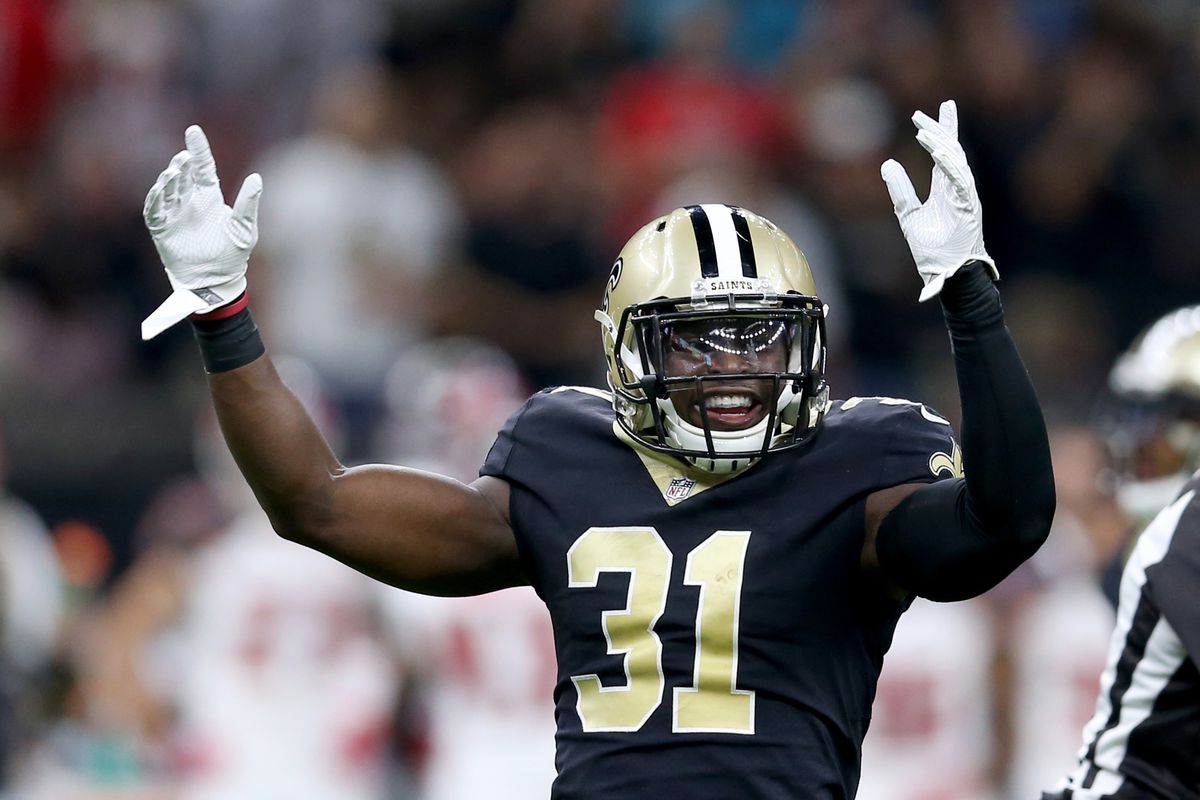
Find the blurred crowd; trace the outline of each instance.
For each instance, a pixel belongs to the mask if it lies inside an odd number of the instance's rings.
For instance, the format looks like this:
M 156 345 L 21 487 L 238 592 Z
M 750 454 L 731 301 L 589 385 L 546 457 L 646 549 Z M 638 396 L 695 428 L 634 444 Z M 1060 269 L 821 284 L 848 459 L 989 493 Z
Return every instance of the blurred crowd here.
M 0 797 L 473 797 L 479 790 L 436 786 L 466 773 L 455 748 L 482 754 L 476 773 L 494 798 L 504 784 L 532 786 L 550 769 L 545 621 L 528 596 L 427 606 L 276 543 L 214 445 L 203 376 L 186 324 L 145 344 L 137 327 L 169 289 L 141 220 L 142 197 L 195 122 L 210 139 L 228 195 L 251 170 L 266 185 L 249 292 L 271 352 L 294 357 L 293 382 L 308 394 L 348 463 L 398 460 L 470 478 L 492 435 L 525 391 L 556 384 L 604 385 L 595 309 L 612 258 L 629 234 L 653 216 L 684 203 L 729 202 L 757 211 L 783 227 L 807 254 L 829 311 L 829 369 L 836 397 L 856 394 L 919 398 L 956 418 L 957 398 L 944 328 L 936 305 L 916 302 L 919 289 L 878 166 L 888 156 L 929 181 L 907 117 L 957 99 L 1009 321 L 1051 422 L 1060 508 L 1052 541 L 1034 563 L 978 602 L 919 606 L 902 623 L 885 669 L 864 766 L 863 800 L 1031 798 L 1068 768 L 1089 713 L 1113 613 L 1098 588 L 1132 523 L 1120 516 L 1103 480 L 1106 460 L 1091 422 L 1114 356 L 1153 318 L 1200 295 L 1200 9 L 1192 0 L 0 0 Z M 327 738 L 254 755 L 279 729 L 321 730 Z M 320 752 L 341 754 L 306 790 L 277 781 L 323 770 Z M 279 785 L 238 771 L 232 753 L 257 762 Z M 521 742 L 532 741 L 530 785 L 503 770 L 525 770 Z M 542 695 L 527 725 L 514 709 Z

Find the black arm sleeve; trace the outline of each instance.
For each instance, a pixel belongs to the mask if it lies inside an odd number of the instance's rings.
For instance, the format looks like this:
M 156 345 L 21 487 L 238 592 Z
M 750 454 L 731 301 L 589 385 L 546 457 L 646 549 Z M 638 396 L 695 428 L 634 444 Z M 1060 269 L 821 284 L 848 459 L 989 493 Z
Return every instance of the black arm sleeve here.
M 954 353 L 962 413 L 961 432 L 965 478 L 938 482 L 919 489 L 893 508 L 881 523 L 876 541 L 879 564 L 887 577 L 907 591 L 938 601 L 966 599 L 990 589 L 1038 549 L 1048 534 L 1055 506 L 1054 483 L 1046 428 L 1033 386 L 1005 325 L 999 295 L 983 263 L 968 264 L 947 281 L 940 295 Z

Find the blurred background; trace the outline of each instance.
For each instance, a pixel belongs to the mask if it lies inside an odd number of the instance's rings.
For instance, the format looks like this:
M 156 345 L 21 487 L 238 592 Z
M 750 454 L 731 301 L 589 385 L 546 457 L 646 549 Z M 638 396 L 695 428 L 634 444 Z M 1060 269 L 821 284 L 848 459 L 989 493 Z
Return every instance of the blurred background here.
M 145 193 L 195 122 L 209 134 L 228 198 L 250 170 L 264 175 L 260 241 L 249 268 L 253 308 L 268 344 L 347 462 L 402 461 L 470 479 L 501 422 L 529 391 L 554 384 L 604 384 L 600 337 L 592 315 L 614 253 L 639 225 L 681 203 L 734 202 L 773 219 L 807 252 L 829 315 L 833 394 L 915 397 L 957 418 L 953 368 L 938 305 L 916 303 L 919 284 L 877 170 L 887 156 L 900 159 L 923 194 L 930 171 L 908 117 L 956 98 L 1009 320 L 1051 423 L 1060 502 L 1054 535 L 1036 560 L 979 601 L 918 605 L 902 622 L 886 666 L 864 758 L 862 800 L 1031 799 L 1069 769 L 1092 703 L 1114 613 L 1101 588 L 1137 522 L 1116 507 L 1098 413 L 1112 361 L 1151 320 L 1200 296 L 1200 5 L 1186 0 L 0 0 L 0 798 L 435 798 L 543 796 L 551 769 L 548 621 L 528 592 L 440 603 L 391 591 L 272 537 L 216 444 L 201 367 L 187 325 L 144 344 L 137 326 L 169 290 L 139 213 Z

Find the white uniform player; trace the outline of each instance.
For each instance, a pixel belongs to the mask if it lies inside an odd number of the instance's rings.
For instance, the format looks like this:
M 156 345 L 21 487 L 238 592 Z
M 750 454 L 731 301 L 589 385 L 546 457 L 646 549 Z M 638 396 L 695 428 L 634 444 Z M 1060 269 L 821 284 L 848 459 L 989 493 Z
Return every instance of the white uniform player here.
M 438 598 L 396 591 L 388 601 L 404 650 L 416 671 L 420 701 L 428 722 L 429 753 L 418 780 L 421 800 L 457 800 L 486 797 L 490 800 L 548 798 L 554 776 L 554 722 L 552 696 L 555 680 L 556 660 L 547 609 L 531 589 L 522 586 L 476 597 Z
M 390 763 L 388 744 L 401 679 L 392 644 L 383 633 L 379 608 L 384 585 L 274 533 L 208 420 L 198 428 L 197 453 L 202 474 L 234 516 L 230 523 L 204 540 L 191 543 L 172 570 L 163 569 L 174 550 L 161 541 L 151 543 L 168 551 L 157 563 L 152 550 L 131 571 L 113 629 L 142 631 L 122 645 L 139 667 L 132 676 L 169 707 L 174 721 L 170 747 L 178 767 L 179 800 L 384 800 Z M 299 359 L 280 360 L 280 373 L 335 442 L 339 426 L 314 371 Z M 155 608 L 149 620 L 127 621 L 143 608 Z M 171 594 L 171 602 L 159 601 L 158 594 Z
M 40 696 L 32 692 L 38 688 L 36 678 L 54 655 L 64 617 L 62 578 L 48 530 L 34 510 L 3 492 L 3 477 L 0 473 L 0 710 L 0 792 L 0 799 L 26 797 L 25 791 L 34 789 L 39 776 L 31 774 L 28 754 L 24 752 L 40 723 Z
M 378 633 L 378 621 L 371 614 L 380 587 L 365 577 L 313 551 L 276 537 L 261 513 L 247 513 L 197 555 L 180 635 L 180 670 L 176 687 L 180 729 L 180 753 L 185 765 L 182 796 L 188 800 L 380 800 L 386 787 L 387 745 L 398 680 L 391 652 Z
M 1061 776 L 1064 763 L 1070 763 L 1079 747 L 1079 730 L 1090 719 L 1108 647 L 1108 637 L 1115 619 L 1113 608 L 1090 575 L 1080 575 L 1055 582 L 1029 599 L 1016 622 L 1014 642 L 1018 644 L 1014 719 L 1015 741 L 1009 784 L 1014 797 L 1037 797 L 1040 790 Z
M 987 766 L 991 743 L 990 678 L 992 646 L 989 615 L 981 600 L 949 604 L 917 599 L 899 622 L 881 674 L 872 711 L 872 721 L 863 745 L 862 775 L 857 800 L 979 800 L 987 796 Z
M 1011 797 L 1038 797 L 1041 790 L 1061 776 L 1063 765 L 1072 761 L 1079 746 L 1079 730 L 1091 716 L 1115 615 L 1111 602 L 1102 591 L 1098 576 L 1104 563 L 1113 558 L 1127 522 L 1096 479 L 1105 465 L 1099 443 L 1084 429 L 1061 428 L 1051 435 L 1059 505 L 1050 540 L 1030 563 L 1043 580 L 1014 606 L 1009 643 L 1013 666 L 1012 719 L 1012 745 L 1008 784 Z
M 0 649 L 6 662 L 26 674 L 33 674 L 52 654 L 64 612 L 62 581 L 49 534 L 43 522 L 33 510 L 22 502 L 5 495 L 0 487 Z

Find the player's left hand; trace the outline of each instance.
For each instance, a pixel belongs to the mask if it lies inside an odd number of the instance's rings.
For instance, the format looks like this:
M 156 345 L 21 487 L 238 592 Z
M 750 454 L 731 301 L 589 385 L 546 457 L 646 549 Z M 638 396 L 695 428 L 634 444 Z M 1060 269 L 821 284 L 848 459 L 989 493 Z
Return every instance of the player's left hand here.
M 923 303 L 941 292 L 945 281 L 967 263 L 976 260 L 988 264 L 994 279 L 999 277 L 994 261 L 986 251 L 983 240 L 981 207 L 973 176 L 958 138 L 958 116 L 955 101 L 947 100 L 941 104 L 937 122 L 919 110 L 911 118 L 918 129 L 917 140 L 934 159 L 929 199 L 921 204 L 905 169 L 892 158 L 882 164 L 881 171 L 903 233 L 908 243 L 924 285 L 919 297 Z

